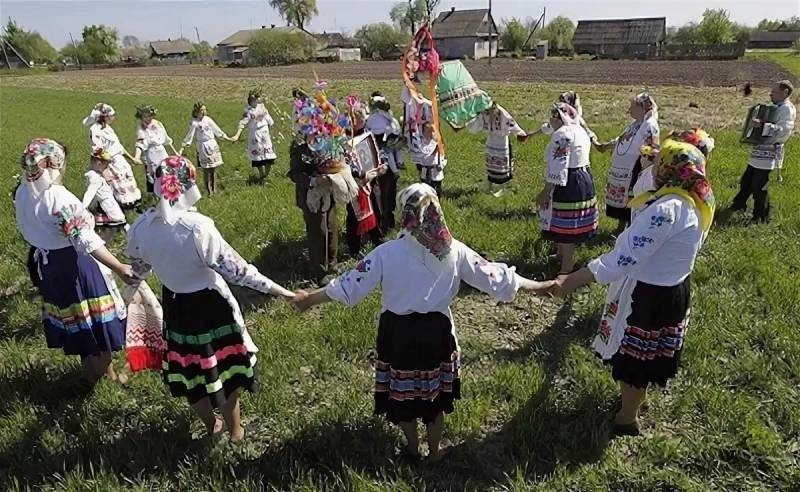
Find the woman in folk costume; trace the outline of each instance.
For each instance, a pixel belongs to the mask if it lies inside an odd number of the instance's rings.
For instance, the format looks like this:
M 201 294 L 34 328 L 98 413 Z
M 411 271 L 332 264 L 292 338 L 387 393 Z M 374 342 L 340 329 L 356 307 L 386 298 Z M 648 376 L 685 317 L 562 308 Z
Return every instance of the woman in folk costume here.
M 491 107 L 477 116 L 467 127 L 471 133 L 485 132 L 488 136 L 485 146 L 485 152 L 488 186 L 488 191 L 498 197 L 502 192 L 502 188 L 495 190 L 495 188 L 505 186 L 513 177 L 514 160 L 513 150 L 509 142 L 509 135 L 516 135 L 519 142 L 524 142 L 528 134 L 520 127 L 512 116 L 501 106 L 493 103 Z
M 603 152 L 613 148 L 613 154 L 607 182 L 605 201 L 606 205 L 606 215 L 619 221 L 619 232 L 631 221 L 630 210 L 626 207 L 632 195 L 632 188 L 641 169 L 640 150 L 643 145 L 659 145 L 659 131 L 657 106 L 653 98 L 647 93 L 641 93 L 632 99 L 630 104 L 629 113 L 633 119 L 621 136 L 609 142 L 597 146 Z
M 613 378 L 619 382 L 623 406 L 615 418 L 615 432 L 625 435 L 639 435 L 638 412 L 650 384 L 665 386 L 677 373 L 690 313 L 690 278 L 697 256 L 712 223 L 715 204 L 714 196 L 705 174 L 705 159 L 702 152 L 691 144 L 667 140 L 660 149 L 653 171 L 656 192 L 637 196 L 631 203 L 633 208 L 644 207 L 633 219 L 632 224 L 617 239 L 614 249 L 590 262 L 588 266 L 570 275 L 559 277 L 554 290 L 564 295 L 592 282 L 610 284 L 603 316 L 593 346 L 602 359 L 611 362 Z
M 247 105 L 244 110 L 242 118 L 239 122 L 236 134 L 232 137 L 234 141 L 238 140 L 244 127 L 248 127 L 248 143 L 247 154 L 253 168 L 257 169 L 259 174 L 258 179 L 262 182 L 266 179 L 277 157 L 273 145 L 269 127 L 273 125 L 274 121 L 263 102 L 261 92 L 257 90 L 251 90 L 247 98 Z
M 142 196 L 135 179 L 132 168 L 126 159 L 136 162 L 134 157 L 130 155 L 123 146 L 111 125 L 115 119 L 115 109 L 109 105 L 102 103 L 98 103 L 83 121 L 84 126 L 89 127 L 90 149 L 100 148 L 110 153 L 113 159 L 106 172 L 105 177 L 113 189 L 115 198 L 124 210 L 140 208 Z
M 144 281 L 137 286 L 126 286 L 122 294 L 122 298 L 127 308 L 127 318 L 125 347 L 129 367 L 134 373 L 143 369 L 160 369 L 165 346 L 161 334 L 163 319 L 161 306 L 151 289 Z M 107 243 L 111 242 L 117 232 L 128 230 L 126 218 L 119 205 L 114 199 L 110 185 L 102 177 L 112 159 L 109 153 L 97 148 L 90 157 L 91 161 L 89 170 L 84 174 L 86 186 L 82 201 L 84 208 L 92 213 L 98 235 Z
M 377 337 L 377 359 L 375 363 L 375 413 L 385 415 L 389 421 L 400 426 L 407 440 L 406 453 L 419 457 L 419 441 L 417 433 L 417 419 L 427 424 L 427 439 L 431 460 L 439 460 L 443 454 L 440 445 L 444 424 L 444 414 L 453 412 L 455 400 L 461 397 L 460 352 L 450 308 L 462 281 L 502 301 L 511 302 L 519 289 L 545 292 L 553 283 L 534 282 L 516 274 L 515 269 L 504 264 L 488 262 L 464 244 L 453 239 L 446 225 L 436 192 L 426 184 L 413 184 L 400 193 L 402 231 L 397 239 L 385 243 L 374 250 L 351 271 L 332 281 L 326 288 L 310 293 L 298 292 L 294 303 L 302 310 L 334 300 L 351 307 L 356 305 L 378 287 L 382 292 L 382 306 Z
M 152 270 L 162 282 L 162 300 L 164 319 L 164 333 L 167 349 L 163 362 L 163 378 L 174 397 L 186 397 L 210 434 L 220 433 L 223 423 L 215 416 L 214 409 L 220 409 L 234 442 L 244 437 L 239 408 L 239 395 L 242 390 L 252 391 L 256 389 L 255 369 L 257 348 L 248 334 L 239 306 L 227 283 L 286 298 L 293 298 L 293 294 L 264 276 L 252 265 L 247 262 L 225 241 L 212 220 L 192 209 L 201 196 L 195 182 L 195 169 L 187 159 L 179 156 L 171 156 L 163 161 L 156 172 L 155 194 L 159 197 L 159 205 L 139 217 L 128 232 L 127 256 L 131 258 L 137 275 L 143 277 Z
M 557 243 L 557 255 L 561 260 L 560 274 L 567 274 L 573 272 L 575 247 L 594 236 L 597 231 L 599 220 L 594 183 L 590 170 L 590 156 L 591 146 L 590 137 L 577 121 L 577 111 L 571 106 L 565 103 L 554 104 L 551 114 L 550 124 L 554 130 L 551 140 L 545 151 L 545 185 L 537 199 L 540 220 L 544 238 Z
M 154 186 L 154 173 L 159 164 L 169 155 L 165 146 L 169 146 L 173 154 L 178 153 L 173 146 L 173 140 L 168 134 L 163 124 L 155 118 L 157 111 L 153 106 L 144 106 L 136 109 L 135 116 L 138 122 L 136 130 L 136 149 L 134 157 L 134 162 L 141 163 L 143 158 L 146 170 L 147 184 L 147 191 L 153 194 Z
M 186 136 L 183 141 L 178 155 L 183 155 L 184 150 L 196 140 L 197 159 L 199 166 L 203 169 L 206 191 L 210 195 L 216 192 L 216 168 L 224 164 L 217 138 L 223 138 L 229 141 L 234 140 L 225 134 L 211 117 L 207 116 L 207 108 L 202 102 L 196 102 L 192 110 L 192 119 Z
M 346 155 L 346 159 L 349 165 L 353 176 L 359 184 L 358 195 L 347 205 L 346 226 L 346 234 L 350 256 L 355 259 L 361 259 L 364 240 L 367 236 L 374 246 L 380 245 L 383 241 L 380 225 L 380 208 L 374 184 L 378 176 L 387 174 L 388 166 L 383 164 L 369 170 L 365 170 L 355 149 L 351 148 Z M 351 120 L 348 134 L 354 139 L 365 134 L 368 115 L 367 108 L 357 96 L 351 94 L 347 99 L 347 105 Z
M 79 355 L 82 361 L 83 373 L 81 385 L 90 389 L 104 373 L 113 380 L 118 379 L 112 365 L 112 353 L 123 348 L 125 340 L 126 314 L 125 305 L 113 279 L 112 271 L 127 282 L 135 282 L 131 266 L 122 263 L 105 247 L 105 243 L 94 230 L 93 217 L 78 198 L 61 185 L 66 166 L 66 149 L 56 141 L 38 137 L 30 142 L 21 157 L 22 183 L 15 192 L 16 219 L 18 228 L 27 243 L 31 245 L 28 268 L 33 282 L 42 297 L 42 318 L 47 345 L 51 348 L 60 348 L 68 355 Z
M 575 108 L 577 115 L 576 121 L 586 132 L 589 136 L 593 145 L 597 146 L 599 145 L 596 134 L 590 129 L 583 117 L 583 110 L 581 101 L 579 95 L 573 91 L 568 91 L 560 94 L 559 98 L 559 102 L 567 104 Z M 533 133 L 534 134 L 542 133 L 546 135 L 551 135 L 554 131 L 549 122 L 545 122 L 540 129 Z
M 385 234 L 396 226 L 395 217 L 397 185 L 400 175 L 400 171 L 403 167 L 402 157 L 397 147 L 402 131 L 399 123 L 392 113 L 390 104 L 380 92 L 374 92 L 371 97 L 369 105 L 370 112 L 366 122 L 367 130 L 373 134 L 380 150 L 385 158 L 390 172 L 378 176 L 377 181 L 380 191 L 381 232 Z

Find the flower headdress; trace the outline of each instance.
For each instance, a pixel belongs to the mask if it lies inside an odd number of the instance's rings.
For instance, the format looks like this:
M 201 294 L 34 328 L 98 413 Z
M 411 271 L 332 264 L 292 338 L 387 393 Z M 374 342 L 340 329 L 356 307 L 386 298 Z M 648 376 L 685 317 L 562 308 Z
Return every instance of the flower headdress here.
M 144 105 L 146 106 L 136 107 L 135 118 L 141 121 L 145 117 L 150 116 L 155 117 L 157 113 L 157 109 L 151 105 Z
M 197 118 L 199 116 L 201 108 L 206 105 L 200 101 L 197 101 L 193 106 L 192 112 L 192 116 L 193 118 Z
M 106 118 L 110 116 L 114 116 L 116 113 L 113 107 L 107 104 L 103 103 L 97 103 L 93 108 L 89 115 L 83 120 L 83 124 L 88 127 L 93 125 L 95 123 L 101 118 Z
M 90 154 L 90 158 L 106 162 L 110 162 L 114 159 L 110 152 L 101 147 L 95 147 Z
M 314 159 L 322 172 L 328 174 L 337 172 L 345 165 L 341 162 L 348 148 L 348 132 L 351 128 L 350 118 L 339 110 L 336 99 L 329 99 L 326 94 L 327 83 L 315 76 L 314 94 L 310 97 L 296 98 L 294 104 L 295 124 L 299 135 L 305 142 L 314 155 Z
M 155 173 L 156 178 L 154 192 L 160 199 L 157 210 L 167 224 L 174 225 L 181 213 L 190 210 L 199 200 L 201 196 L 196 183 L 196 170 L 190 161 L 184 157 L 175 155 L 168 157 L 161 162 Z

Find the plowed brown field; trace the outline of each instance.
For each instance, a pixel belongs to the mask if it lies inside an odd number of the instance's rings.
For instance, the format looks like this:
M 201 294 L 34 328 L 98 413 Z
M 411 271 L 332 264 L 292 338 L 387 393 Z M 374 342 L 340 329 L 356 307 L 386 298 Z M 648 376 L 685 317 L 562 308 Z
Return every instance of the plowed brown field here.
M 587 84 L 636 85 L 647 86 L 682 85 L 696 87 L 731 87 L 750 82 L 755 86 L 767 86 L 774 80 L 794 77 L 774 63 L 759 61 L 552 61 L 540 62 L 524 60 L 496 59 L 489 65 L 487 60 L 464 62 L 477 81 L 542 82 L 563 82 Z M 127 68 L 105 70 L 110 75 L 143 76 L 170 76 L 242 78 L 308 78 L 314 70 L 323 78 L 331 80 L 355 79 L 388 80 L 399 78 L 400 63 L 393 61 L 376 62 L 363 61 L 342 63 L 297 65 L 278 67 L 244 68 L 239 69 L 211 67 L 193 65 Z M 81 71 L 69 72 L 77 75 Z

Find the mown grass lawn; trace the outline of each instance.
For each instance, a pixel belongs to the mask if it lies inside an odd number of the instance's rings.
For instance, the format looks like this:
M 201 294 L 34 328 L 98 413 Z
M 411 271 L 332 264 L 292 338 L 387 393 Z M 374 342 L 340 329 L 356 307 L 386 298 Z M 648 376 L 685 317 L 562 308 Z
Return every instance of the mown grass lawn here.
M 203 434 L 184 401 L 169 398 L 157 374 L 136 374 L 126 388 L 103 381 L 90 397 L 74 398 L 69 386 L 77 381 L 78 361 L 46 348 L 39 323 L 37 300 L 23 269 L 26 247 L 15 228 L 11 198 L 0 200 L 0 384 L 0 483 L 3 489 L 90 490 L 464 490 L 798 490 L 800 479 L 800 198 L 800 144 L 790 144 L 783 183 L 772 183 L 775 216 L 772 224 L 746 227 L 742 216 L 721 217 L 708 239 L 693 276 L 693 315 L 682 372 L 666 392 L 652 391 L 644 419 L 645 437 L 610 440 L 609 422 L 617 396 L 613 380 L 589 348 L 605 293 L 598 285 L 565 301 L 520 296 L 515 304 L 499 306 L 468 291 L 454 305 L 464 356 L 464 399 L 448 423 L 446 438 L 456 447 L 446 462 L 438 466 L 408 464 L 398 457 L 399 432 L 371 414 L 371 371 L 369 365 L 379 300 L 375 295 L 354 311 L 333 305 L 300 316 L 280 302 L 239 290 L 250 329 L 260 347 L 260 392 L 243 398 L 249 436 L 243 445 L 220 444 L 209 450 L 196 438 Z M 126 147 L 132 148 L 135 104 L 152 103 L 175 140 L 184 136 L 193 100 L 204 95 L 212 116 L 227 132 L 233 132 L 246 90 L 227 80 L 134 78 L 118 91 L 109 91 L 100 74 L 74 91 L 25 87 L 22 78 L 4 82 L 0 96 L 0 153 L 6 166 L 0 185 L 12 189 L 18 154 L 31 137 L 44 135 L 59 139 L 72 149 L 66 185 L 80 195 L 88 145 L 81 119 L 101 99 L 118 110 L 117 131 Z M 542 154 L 546 141 L 540 138 L 516 148 L 518 170 L 513 191 L 497 199 L 483 193 L 482 137 L 445 132 L 450 166 L 446 170 L 444 209 L 455 235 L 491 258 L 516 264 L 523 274 L 544 278 L 556 274 L 530 209 L 541 184 Z M 274 279 L 299 288 L 307 277 L 301 213 L 293 206 L 293 186 L 283 175 L 288 166 L 285 139 L 271 181 L 263 187 L 246 185 L 249 169 L 243 144 L 223 144 L 222 193 L 199 204 L 202 212 L 214 218 L 226 238 L 246 257 Z M 721 207 L 729 204 L 748 154 L 738 143 L 738 122 L 732 118 L 725 128 L 713 130 L 718 145 L 709 167 Z M 604 139 L 620 131 L 631 88 L 586 88 L 587 119 Z M 490 84 L 500 103 L 536 118 L 520 118 L 534 130 L 561 86 Z M 704 94 L 713 102 L 717 89 L 658 89 L 666 122 L 686 119 L 687 94 Z M 578 253 L 584 262 L 611 247 L 613 223 L 603 219 L 600 237 Z M 396 84 L 336 81 L 331 92 L 343 96 L 349 87 L 397 94 Z M 289 80 L 265 88 L 271 98 L 287 111 Z M 610 157 L 593 153 L 593 169 L 598 189 L 602 189 Z M 729 97 L 727 111 L 742 116 L 747 103 Z M 288 134 L 288 121 L 282 120 L 274 133 Z M 409 169 L 402 182 L 416 179 Z

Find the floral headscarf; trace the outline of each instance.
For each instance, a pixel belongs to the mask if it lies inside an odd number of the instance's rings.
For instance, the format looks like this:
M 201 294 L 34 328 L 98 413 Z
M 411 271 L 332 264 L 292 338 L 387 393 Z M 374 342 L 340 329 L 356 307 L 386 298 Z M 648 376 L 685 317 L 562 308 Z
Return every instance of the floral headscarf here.
M 654 184 L 658 190 L 654 193 L 645 193 L 633 199 L 630 204 L 631 208 L 642 206 L 652 199 L 671 194 L 679 195 L 699 210 L 703 232 L 707 233 L 712 224 L 715 207 L 715 199 L 711 185 L 706 176 L 705 169 L 706 161 L 702 152 L 696 147 L 688 143 L 671 140 L 666 140 L 660 148 L 658 153 L 660 160 L 654 172 Z
M 715 139 L 713 138 L 706 132 L 700 128 L 693 128 L 690 130 L 680 131 L 674 131 L 669 134 L 667 138 L 673 140 L 688 143 L 698 148 L 704 155 L 708 161 L 711 153 L 715 147 Z
M 644 120 L 650 119 L 650 117 L 658 119 L 658 107 L 653 97 L 647 92 L 643 92 L 634 97 L 634 101 L 644 109 L 645 113 Z
M 92 110 L 89 115 L 83 121 L 84 126 L 90 127 L 97 122 L 100 117 L 105 117 L 114 116 L 116 113 L 113 107 L 107 104 L 103 103 L 98 103 Z
M 399 234 L 399 238 L 408 237 L 412 238 L 440 261 L 445 260 L 450 254 L 453 239 L 444 219 L 443 213 L 435 191 L 427 184 L 418 183 L 410 186 L 400 192 L 399 198 L 401 209 L 401 222 L 402 230 Z
M 147 106 L 138 107 L 136 108 L 135 117 L 136 119 L 141 120 L 146 117 L 149 116 L 155 117 L 157 114 L 157 109 L 151 105 L 145 105 Z
M 559 98 L 560 101 L 574 107 L 578 115 L 578 116 L 582 116 L 583 112 L 581 103 L 579 95 L 573 91 L 568 91 L 562 93 Z
M 579 117 L 577 110 L 572 106 L 564 102 L 554 103 L 551 113 L 553 117 L 557 117 L 561 120 L 564 125 L 576 124 Z
M 29 143 L 21 157 L 20 163 L 22 170 L 22 179 L 26 182 L 32 184 L 37 190 L 42 191 L 48 188 L 52 183 L 57 182 L 60 175 L 66 164 L 66 152 L 64 147 L 54 140 L 45 138 L 36 138 Z
M 196 183 L 196 170 L 189 160 L 181 156 L 170 156 L 163 160 L 156 170 L 154 192 L 160 199 L 156 211 L 167 224 L 174 225 L 182 213 L 190 210 L 200 200 L 201 195 Z

